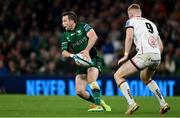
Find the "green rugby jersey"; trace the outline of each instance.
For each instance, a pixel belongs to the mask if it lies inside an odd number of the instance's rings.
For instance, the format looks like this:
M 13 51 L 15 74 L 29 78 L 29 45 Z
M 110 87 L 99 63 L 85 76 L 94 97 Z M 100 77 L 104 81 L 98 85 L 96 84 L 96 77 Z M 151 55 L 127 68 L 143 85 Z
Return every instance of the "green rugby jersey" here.
M 75 54 L 80 52 L 86 48 L 88 43 L 89 38 L 86 36 L 87 32 L 89 32 L 92 28 L 89 24 L 78 22 L 76 25 L 75 29 L 73 30 L 65 31 L 64 33 L 64 37 L 61 42 L 61 45 L 62 51 L 65 50 L 69 51 L 67 50 L 70 48 L 72 48 L 73 52 L 74 54 L 75 52 Z M 97 55 L 97 51 L 94 46 L 90 51 L 90 55 L 92 58 L 96 56 Z

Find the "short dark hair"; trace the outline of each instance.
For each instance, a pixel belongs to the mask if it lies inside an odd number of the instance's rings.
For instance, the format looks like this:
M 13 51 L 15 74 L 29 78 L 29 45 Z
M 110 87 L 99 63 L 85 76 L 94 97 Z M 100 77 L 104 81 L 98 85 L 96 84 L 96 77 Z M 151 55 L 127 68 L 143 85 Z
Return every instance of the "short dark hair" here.
M 61 16 L 62 16 L 62 17 L 67 15 L 69 20 L 74 20 L 75 23 L 77 23 L 77 16 L 75 12 L 73 11 L 65 11 L 67 12 L 63 12 Z

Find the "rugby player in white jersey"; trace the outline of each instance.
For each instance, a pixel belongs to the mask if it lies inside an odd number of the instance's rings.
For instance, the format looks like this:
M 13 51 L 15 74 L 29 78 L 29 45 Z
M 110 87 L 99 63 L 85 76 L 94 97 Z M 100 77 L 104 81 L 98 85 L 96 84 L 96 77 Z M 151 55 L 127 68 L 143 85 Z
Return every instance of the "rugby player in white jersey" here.
M 120 88 L 122 93 L 125 97 L 127 101 L 129 106 L 125 114 L 131 114 L 139 108 L 139 106 L 135 101 L 130 92 L 130 89 L 128 84 L 124 78 L 136 72 L 140 71 L 140 77 L 141 79 L 154 94 L 158 100 L 160 104 L 160 113 L 163 114 L 167 112 L 170 108 L 168 104 L 163 97 L 158 86 L 154 80 L 152 80 L 152 77 L 161 61 L 161 54 L 163 50 L 163 47 L 157 28 L 154 23 L 145 18 L 141 17 L 141 10 L 139 5 L 137 4 L 133 4 L 129 6 L 127 11 L 129 19 L 126 23 L 126 25 L 125 50 L 124 55 L 118 62 L 119 65 L 121 65 L 114 75 L 115 80 L 117 84 Z M 134 57 L 129 60 L 128 61 L 128 57 L 133 41 L 135 45 L 137 53 Z

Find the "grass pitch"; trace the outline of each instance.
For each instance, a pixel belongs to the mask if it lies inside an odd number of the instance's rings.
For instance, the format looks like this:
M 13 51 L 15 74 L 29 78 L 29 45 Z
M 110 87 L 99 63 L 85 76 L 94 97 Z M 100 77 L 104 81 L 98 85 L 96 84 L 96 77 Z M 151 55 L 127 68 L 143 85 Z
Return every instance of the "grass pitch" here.
M 83 100 L 76 96 L 35 96 L 15 95 L 0 95 L 0 117 L 92 117 L 128 117 L 123 113 L 125 112 L 127 108 L 127 104 L 124 98 L 122 97 L 117 96 L 107 97 L 103 96 L 102 98 L 112 107 L 112 111 L 110 112 L 87 112 L 87 111 L 89 107 L 90 103 Z M 136 101 L 140 104 L 140 109 L 132 115 L 130 116 L 137 117 L 163 117 L 161 116 L 168 117 L 180 117 L 180 97 L 166 97 L 167 102 L 171 105 L 171 109 L 168 113 L 164 115 L 160 115 L 159 112 L 159 105 L 155 98 L 153 97 L 135 97 Z

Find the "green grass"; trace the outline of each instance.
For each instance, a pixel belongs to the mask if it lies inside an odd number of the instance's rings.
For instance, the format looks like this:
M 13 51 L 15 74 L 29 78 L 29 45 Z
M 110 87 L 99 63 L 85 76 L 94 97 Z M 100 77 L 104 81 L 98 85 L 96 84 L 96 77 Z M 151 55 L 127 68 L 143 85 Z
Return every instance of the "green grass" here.
M 3 117 L 40 117 L 38 116 L 45 117 L 125 117 L 124 112 L 126 111 L 127 105 L 125 100 L 123 97 L 115 96 L 111 97 L 107 97 L 103 96 L 103 99 L 112 106 L 112 111 L 110 112 L 87 112 L 90 103 L 83 100 L 76 96 L 77 97 L 67 96 L 35 96 L 15 95 L 1 95 L 0 98 L 0 116 Z M 136 101 L 140 104 L 140 109 L 134 114 L 131 116 L 142 117 L 162 117 L 159 113 L 159 107 L 158 103 L 154 97 L 135 97 Z M 166 99 L 169 104 L 170 104 L 171 108 L 170 112 L 166 113 L 168 114 L 163 115 L 165 117 L 180 117 L 180 97 L 167 97 Z

